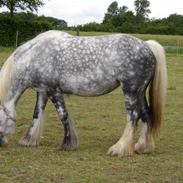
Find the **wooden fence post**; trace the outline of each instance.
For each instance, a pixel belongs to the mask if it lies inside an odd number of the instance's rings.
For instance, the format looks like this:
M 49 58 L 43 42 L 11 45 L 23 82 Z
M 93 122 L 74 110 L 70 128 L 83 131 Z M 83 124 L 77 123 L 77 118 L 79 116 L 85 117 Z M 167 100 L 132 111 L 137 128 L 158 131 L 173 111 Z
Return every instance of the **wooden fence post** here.
M 17 29 L 16 33 L 16 37 L 15 48 L 19 47 L 18 46 L 18 39 L 19 33 Z
M 177 57 L 179 55 L 179 51 L 180 43 L 179 39 L 177 39 Z
M 76 35 L 79 36 L 80 36 L 79 28 L 78 30 L 77 28 Z

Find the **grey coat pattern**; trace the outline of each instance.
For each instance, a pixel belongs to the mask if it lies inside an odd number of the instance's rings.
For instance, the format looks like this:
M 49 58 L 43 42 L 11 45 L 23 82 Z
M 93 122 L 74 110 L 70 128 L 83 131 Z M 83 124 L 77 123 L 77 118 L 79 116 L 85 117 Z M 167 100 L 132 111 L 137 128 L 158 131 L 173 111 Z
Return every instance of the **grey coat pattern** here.
M 153 128 L 152 113 L 151 107 L 148 103 L 146 97 L 146 89 L 155 77 L 158 64 L 158 60 L 155 48 L 163 55 L 162 47 L 157 43 L 148 43 L 131 36 L 124 34 L 90 37 L 77 37 L 58 31 L 48 31 L 37 36 L 37 37 L 17 48 L 7 61 L 0 74 L 2 81 L 0 81 L 0 90 L 2 87 L 2 91 L 0 94 L 0 98 L 2 109 L 0 112 L 0 144 L 3 145 L 7 143 L 6 135 L 10 132 L 9 127 L 15 122 L 15 113 L 14 109 L 17 102 L 22 93 L 28 88 L 34 89 L 37 93 L 37 100 L 33 116 L 33 122 L 25 137 L 20 140 L 19 144 L 25 146 L 34 146 L 39 144 L 40 140 L 40 134 L 42 121 L 42 117 L 48 98 L 52 101 L 56 108 L 60 118 L 64 126 L 65 136 L 61 148 L 64 150 L 71 150 L 76 148 L 78 144 L 76 135 L 70 115 L 65 105 L 63 94 L 72 94 L 80 96 L 99 96 L 110 92 L 120 85 L 124 94 L 127 113 L 127 118 L 128 124 L 124 134 L 135 128 L 138 120 L 141 119 L 147 127 L 147 134 L 151 133 Z M 124 143 L 124 140 L 131 138 L 129 134 L 120 140 L 116 146 L 109 150 L 108 154 L 124 156 L 133 154 L 133 149 L 128 149 L 129 142 Z M 9 69 L 11 76 L 5 83 L 4 77 Z M 161 75 L 166 79 L 166 72 L 161 71 Z M 3 87 L 5 90 L 5 84 L 8 91 L 3 93 Z M 164 62 L 163 69 L 166 65 Z

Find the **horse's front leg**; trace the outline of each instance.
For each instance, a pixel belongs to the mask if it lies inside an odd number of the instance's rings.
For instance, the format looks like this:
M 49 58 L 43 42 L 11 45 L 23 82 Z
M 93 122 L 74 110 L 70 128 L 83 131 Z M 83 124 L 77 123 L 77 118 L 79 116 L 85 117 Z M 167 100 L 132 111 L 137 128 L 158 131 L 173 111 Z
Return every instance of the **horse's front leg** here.
M 125 156 L 130 156 L 134 154 L 134 141 L 133 141 L 135 129 L 136 129 L 137 122 L 139 118 L 140 112 L 138 101 L 138 97 L 136 92 L 130 92 L 124 91 L 125 103 L 127 111 L 127 124 L 123 134 L 117 143 L 115 144 L 109 149 L 107 154 L 114 156 L 124 157 Z
M 66 108 L 63 96 L 61 93 L 55 92 L 51 92 L 50 91 L 49 96 L 51 100 L 55 106 L 59 116 L 60 120 L 61 120 L 64 127 L 64 137 L 63 141 L 61 145 L 61 150 L 74 150 L 78 145 L 77 137 L 72 121 L 71 117 L 67 109 Z
M 18 142 L 19 145 L 24 146 L 30 147 L 33 146 L 38 146 L 40 144 L 41 134 L 43 126 L 43 115 L 46 104 L 48 100 L 48 97 L 46 93 L 37 93 L 37 99 L 36 104 L 33 115 L 33 119 L 32 124 L 25 136 Z

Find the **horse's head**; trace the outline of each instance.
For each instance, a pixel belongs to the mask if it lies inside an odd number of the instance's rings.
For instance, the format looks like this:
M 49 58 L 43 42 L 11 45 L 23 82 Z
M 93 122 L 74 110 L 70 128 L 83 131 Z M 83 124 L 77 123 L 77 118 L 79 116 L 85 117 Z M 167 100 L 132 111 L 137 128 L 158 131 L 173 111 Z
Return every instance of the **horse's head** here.
M 3 106 L 0 105 L 0 146 L 5 146 L 7 145 L 7 141 L 6 136 L 11 132 L 13 124 L 14 124 L 15 120 L 11 115 L 9 111 Z

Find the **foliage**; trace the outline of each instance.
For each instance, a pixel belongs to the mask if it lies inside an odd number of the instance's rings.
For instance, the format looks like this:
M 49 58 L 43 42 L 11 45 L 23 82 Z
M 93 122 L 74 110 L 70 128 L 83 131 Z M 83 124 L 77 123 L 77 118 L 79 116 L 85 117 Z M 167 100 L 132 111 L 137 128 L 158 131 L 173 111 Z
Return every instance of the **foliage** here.
M 145 22 L 142 16 L 141 19 L 135 15 L 132 11 L 128 10 L 128 11 L 111 16 L 110 14 L 105 15 L 105 19 L 108 19 L 101 24 L 97 23 L 90 23 L 83 25 L 77 27 L 81 31 L 90 31 L 111 32 L 132 33 L 148 34 L 152 34 L 179 35 L 183 35 L 183 15 L 173 14 L 166 18 L 160 19 L 146 19 L 146 21 Z M 75 30 L 75 28 L 71 26 L 71 30 Z
M 26 41 L 34 37 L 41 32 L 46 31 L 52 29 L 61 29 L 67 27 L 67 23 L 63 20 L 56 19 L 56 18 L 40 16 L 40 17 L 34 14 L 29 12 L 25 13 L 26 12 L 20 13 L 16 13 L 17 10 L 30 11 L 37 11 L 38 7 L 43 6 L 43 0 L 0 0 L 0 8 L 5 7 L 9 9 L 10 13 L 6 12 L 0 13 L 0 45 L 3 46 L 14 46 L 15 44 L 15 39 L 18 35 L 18 44 L 21 44 Z
M 121 13 L 112 17 L 110 22 L 111 22 L 112 25 L 116 27 L 121 26 L 126 23 L 136 24 L 135 23 L 136 19 L 132 11 L 127 11 L 129 12 Z
M 59 30 L 67 27 L 67 23 L 63 20 L 60 20 L 55 18 L 42 16 L 38 16 L 34 14 L 30 13 L 15 13 L 14 17 L 12 20 L 8 15 L 10 14 L 6 13 L 1 13 L 0 16 L 0 46 L 15 46 L 15 42 L 16 32 L 18 31 L 19 36 L 18 37 L 18 43 L 19 45 L 28 40 L 34 37 L 38 34 L 45 31 L 52 29 L 59 29 Z
M 35 11 L 33 10 L 37 11 L 38 7 L 39 7 L 43 6 L 44 2 L 43 4 L 43 0 L 0 0 L 0 7 L 5 7 L 9 9 L 10 13 L 10 17 L 13 18 L 14 14 L 14 11 L 15 13 L 17 9 L 26 10 Z
M 148 16 L 151 11 L 149 10 L 150 2 L 147 0 L 135 0 L 134 2 L 136 13 L 135 15 L 133 11 L 129 10 L 127 6 L 125 6 L 119 7 L 117 1 L 112 2 L 107 9 L 107 12 L 105 13 L 103 22 L 101 24 L 93 22 L 78 26 L 79 27 L 71 27 L 70 30 L 90 31 L 109 32 L 133 33 L 148 34 L 156 34 L 183 35 L 183 15 L 181 15 L 173 14 L 166 18 L 160 19 L 149 19 Z
M 142 23 L 144 22 L 147 17 L 148 19 L 148 14 L 151 13 L 150 8 L 149 10 L 150 2 L 147 0 L 135 0 L 134 4 L 135 6 L 136 15 L 138 23 Z
M 107 10 L 107 12 L 104 17 L 103 23 L 109 23 L 111 22 L 111 18 L 114 16 L 125 13 L 126 11 L 127 13 L 128 7 L 126 6 L 118 7 L 118 3 L 115 1 L 113 2 L 112 2 L 109 6 Z
M 103 22 L 101 24 L 93 22 L 78 26 L 77 29 L 81 31 L 89 31 L 110 32 L 132 33 L 149 34 L 150 34 L 183 35 L 183 15 L 173 14 L 166 18 L 160 19 L 149 19 L 148 16 L 151 12 L 149 8 L 150 4 L 150 1 L 146 0 L 135 0 L 134 2 L 136 13 L 135 15 L 133 11 L 129 10 L 127 6 L 125 6 L 119 7 L 117 1 L 112 2 L 107 9 L 107 12 L 105 13 Z M 71 26 L 70 30 L 75 30 L 76 28 Z
M 118 13 L 118 3 L 115 1 L 111 3 L 107 10 L 108 14 L 115 15 Z
M 0 13 L 0 46 L 14 46 L 15 44 L 16 31 L 20 32 L 18 42 L 19 45 L 28 40 L 34 37 L 41 32 L 46 31 L 52 29 L 65 30 L 84 31 L 88 32 L 92 31 L 101 32 L 114 32 L 127 33 L 150 34 L 154 34 L 179 35 L 183 35 L 183 15 L 173 14 L 166 18 L 160 19 L 149 19 L 148 15 L 150 12 L 149 5 L 150 5 L 149 1 L 145 0 L 137 0 L 133 2 L 136 7 L 136 14 L 132 11 L 128 9 L 128 7 L 124 5 L 119 7 L 117 1 L 112 2 L 107 9 L 107 11 L 104 16 L 104 19 L 102 23 L 91 22 L 84 25 L 80 25 L 76 27 L 67 27 L 67 22 L 51 17 L 38 16 L 32 13 L 28 12 L 19 13 L 15 13 L 13 19 L 10 18 L 9 13 L 6 12 Z

